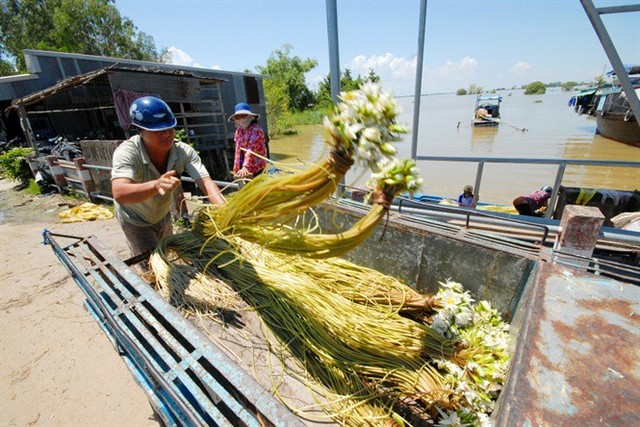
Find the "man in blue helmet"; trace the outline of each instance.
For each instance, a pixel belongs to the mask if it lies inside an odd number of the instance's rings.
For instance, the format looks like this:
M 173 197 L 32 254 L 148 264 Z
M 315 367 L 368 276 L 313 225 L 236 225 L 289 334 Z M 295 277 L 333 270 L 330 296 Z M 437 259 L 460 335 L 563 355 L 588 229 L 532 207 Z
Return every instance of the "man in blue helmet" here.
M 175 139 L 175 127 L 177 122 L 169 106 L 159 98 L 148 96 L 136 99 L 130 107 L 130 116 L 133 124 L 140 129 L 140 133 L 121 143 L 114 153 L 111 181 L 116 214 L 129 244 L 133 257 L 154 249 L 160 239 L 173 233 L 170 213 L 174 191 L 180 184 L 179 176 L 186 171 L 212 203 L 216 204 L 225 202 L 219 188 L 210 177 L 197 152 L 190 146 Z

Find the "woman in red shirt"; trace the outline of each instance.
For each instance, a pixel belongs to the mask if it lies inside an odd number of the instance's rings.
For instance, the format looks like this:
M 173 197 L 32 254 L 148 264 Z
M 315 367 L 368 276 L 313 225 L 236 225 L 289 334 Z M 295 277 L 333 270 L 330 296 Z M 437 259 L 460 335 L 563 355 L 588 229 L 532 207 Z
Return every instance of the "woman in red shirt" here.
M 546 208 L 550 197 L 552 193 L 552 186 L 545 186 L 539 190 L 529 194 L 520 196 L 513 200 L 513 204 L 520 215 L 537 216 L 542 216 L 543 212 L 542 208 Z
M 263 159 L 267 157 L 266 141 L 264 132 L 257 122 L 261 115 L 253 113 L 247 103 L 240 103 L 235 106 L 235 113 L 228 118 L 235 123 L 236 129 L 234 140 L 235 144 L 234 167 L 234 177 L 239 178 L 251 178 L 256 176 L 263 171 L 266 166 L 266 161 Z

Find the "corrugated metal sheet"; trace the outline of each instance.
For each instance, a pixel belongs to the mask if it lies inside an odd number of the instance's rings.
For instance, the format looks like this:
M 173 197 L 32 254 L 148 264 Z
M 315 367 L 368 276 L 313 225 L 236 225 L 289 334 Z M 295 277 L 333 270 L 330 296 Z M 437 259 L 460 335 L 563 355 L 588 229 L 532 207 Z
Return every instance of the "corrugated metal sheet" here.
M 161 98 L 167 102 L 201 102 L 200 82 L 195 78 L 191 78 L 183 76 L 173 76 L 153 74 L 151 79 L 149 74 L 138 73 L 118 72 L 109 75 L 112 90 L 123 89 L 139 92 L 154 93 L 159 94 Z

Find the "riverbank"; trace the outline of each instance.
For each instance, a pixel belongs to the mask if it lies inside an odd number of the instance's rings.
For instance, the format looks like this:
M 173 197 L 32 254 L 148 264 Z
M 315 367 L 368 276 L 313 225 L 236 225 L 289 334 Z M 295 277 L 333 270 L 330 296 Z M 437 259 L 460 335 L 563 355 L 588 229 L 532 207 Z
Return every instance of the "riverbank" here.
M 82 202 L 64 198 L 59 195 L 31 196 L 22 191 L 16 191 L 16 183 L 0 178 L 0 426 L 52 426 L 114 425 L 159 426 L 144 392 L 138 385 L 107 337 L 84 307 L 84 295 L 50 248 L 42 244 L 42 232 L 45 228 L 57 233 L 80 236 L 95 235 L 121 257 L 128 258 L 128 247 L 116 219 L 64 224 L 58 218 L 58 213 Z

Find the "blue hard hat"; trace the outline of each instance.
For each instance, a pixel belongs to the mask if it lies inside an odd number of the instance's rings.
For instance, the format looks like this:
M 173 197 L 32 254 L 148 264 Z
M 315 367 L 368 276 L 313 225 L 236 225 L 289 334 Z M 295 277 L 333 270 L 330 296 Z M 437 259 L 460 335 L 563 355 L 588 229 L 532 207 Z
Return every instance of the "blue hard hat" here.
M 253 116 L 259 119 L 260 115 L 258 114 L 253 113 L 250 108 L 249 104 L 242 102 L 244 103 L 239 103 L 235 105 L 234 110 L 234 114 L 233 114 L 229 117 L 228 121 L 232 121 L 234 120 L 236 115 L 248 115 Z
M 541 190 L 546 192 L 548 193 L 552 193 L 553 189 L 552 187 L 547 185 L 547 186 L 542 187 Z
M 156 97 L 150 96 L 146 96 L 137 99 L 133 102 L 129 110 L 131 119 L 133 124 L 142 129 L 153 131 L 160 131 L 173 128 L 176 126 L 177 121 L 170 108 L 164 101 Z

